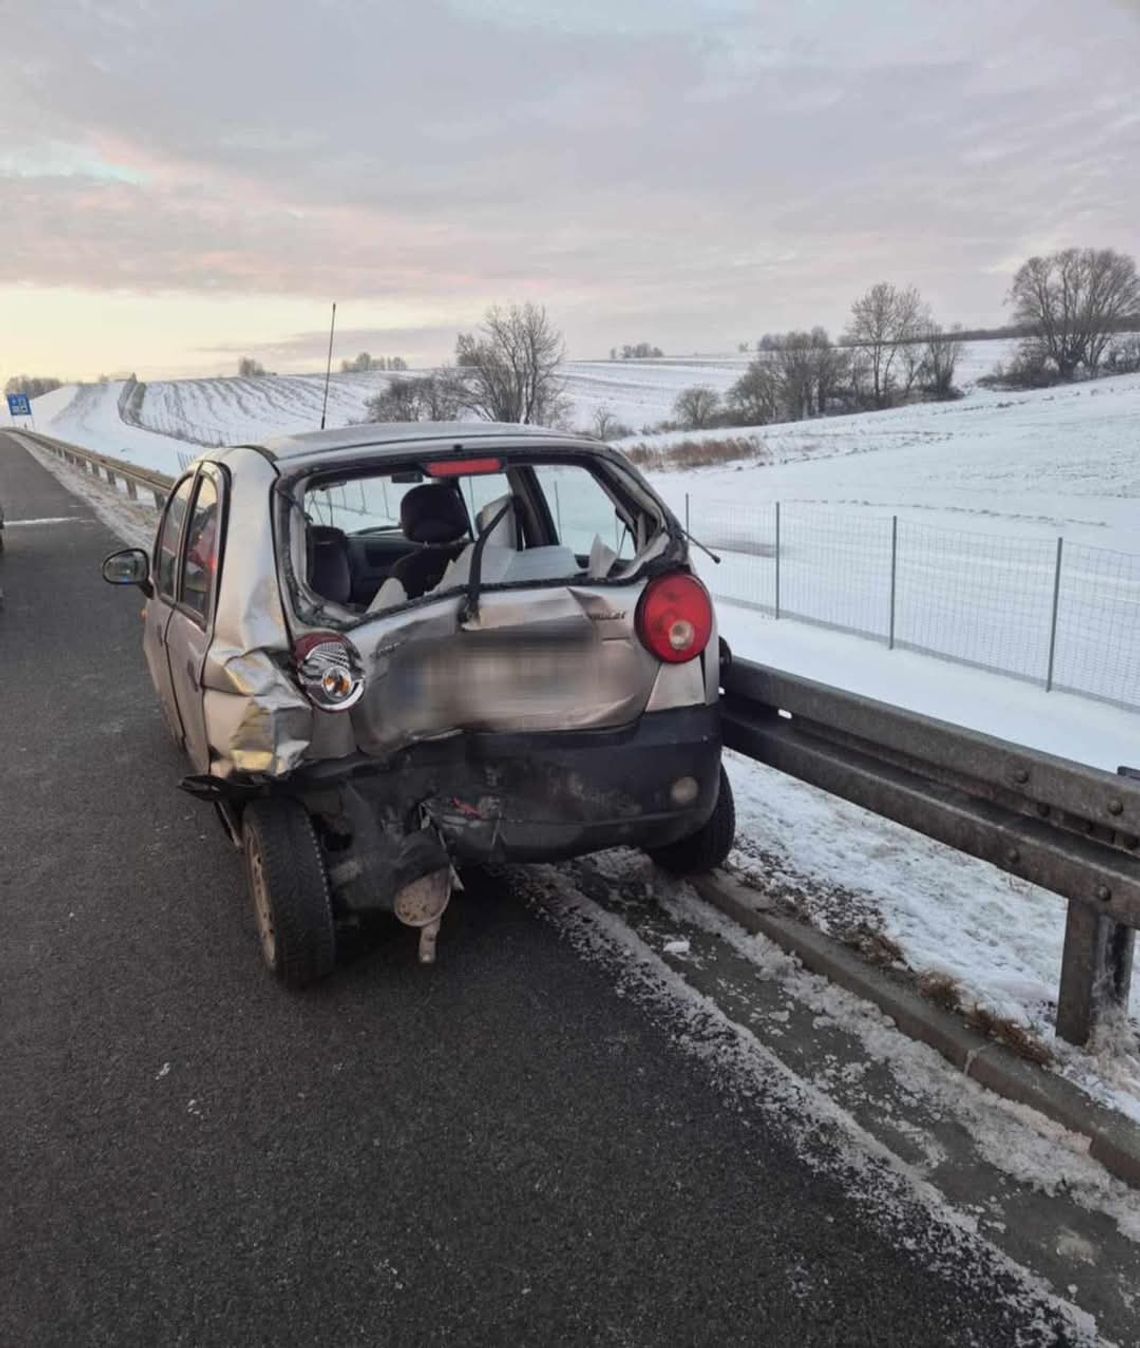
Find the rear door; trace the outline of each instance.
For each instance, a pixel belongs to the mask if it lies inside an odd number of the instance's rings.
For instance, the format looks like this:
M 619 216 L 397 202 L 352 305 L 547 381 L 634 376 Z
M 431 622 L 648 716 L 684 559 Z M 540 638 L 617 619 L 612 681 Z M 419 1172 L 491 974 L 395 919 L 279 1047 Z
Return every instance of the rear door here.
M 189 474 L 177 483 L 167 502 L 156 538 L 152 567 L 154 592 L 144 608 L 144 653 L 163 713 L 175 738 L 182 740 L 184 735 L 175 700 L 166 648 L 167 629 L 175 606 L 185 520 L 195 480 L 195 474 Z
M 212 630 L 221 550 L 222 513 L 224 505 L 224 483 L 221 468 L 208 464 L 201 467 L 187 517 L 177 579 L 176 602 L 170 615 L 166 635 L 166 650 L 170 679 L 183 735 L 184 746 L 195 771 L 205 773 L 209 768 L 210 753 L 206 735 L 201 675 Z
M 648 524 L 624 520 L 600 480 L 581 463 L 510 469 L 509 489 L 526 546 L 517 549 L 498 539 L 482 553 L 481 579 L 488 587 L 479 593 L 477 617 L 459 618 L 465 602 L 455 592 L 357 629 L 353 634 L 368 667 L 365 694 L 352 717 L 358 745 L 364 752 L 381 755 L 401 743 L 460 730 L 558 731 L 628 725 L 644 711 L 661 665 L 636 636 L 636 611 L 644 580 L 614 584 L 637 551 L 636 536 L 650 532 Z M 459 480 L 464 499 L 482 508 L 486 477 Z M 469 581 L 470 563 L 466 554 L 458 559 L 459 584 Z

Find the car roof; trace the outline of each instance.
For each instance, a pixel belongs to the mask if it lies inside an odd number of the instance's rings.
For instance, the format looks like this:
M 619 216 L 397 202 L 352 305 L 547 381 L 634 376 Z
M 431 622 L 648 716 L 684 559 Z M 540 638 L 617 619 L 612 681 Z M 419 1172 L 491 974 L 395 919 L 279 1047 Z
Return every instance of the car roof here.
M 478 422 L 398 422 L 355 425 L 343 428 L 270 438 L 256 446 L 275 460 L 298 460 L 325 456 L 339 456 L 354 449 L 388 450 L 395 455 L 433 443 L 443 442 L 456 447 L 476 442 L 495 441 L 499 443 L 515 441 L 520 443 L 555 442 L 583 444 L 582 437 L 542 427 L 512 423 Z

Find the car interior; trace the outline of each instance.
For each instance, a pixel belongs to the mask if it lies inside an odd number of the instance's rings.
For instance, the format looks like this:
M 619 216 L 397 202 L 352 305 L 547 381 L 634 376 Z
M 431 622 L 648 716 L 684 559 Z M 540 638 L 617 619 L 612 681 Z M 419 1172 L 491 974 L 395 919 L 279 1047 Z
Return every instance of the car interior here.
M 592 578 L 607 576 L 618 555 L 595 535 L 589 554 L 579 555 L 562 543 L 531 545 L 520 499 L 509 490 L 472 513 L 457 480 L 415 484 L 399 501 L 399 527 L 373 527 L 353 532 L 306 517 L 307 583 L 316 594 L 333 603 L 372 614 L 393 608 L 437 591 L 441 593 L 463 586 L 468 580 L 476 542 L 486 534 L 482 549 L 481 576 L 484 584 L 516 584 L 587 575 Z

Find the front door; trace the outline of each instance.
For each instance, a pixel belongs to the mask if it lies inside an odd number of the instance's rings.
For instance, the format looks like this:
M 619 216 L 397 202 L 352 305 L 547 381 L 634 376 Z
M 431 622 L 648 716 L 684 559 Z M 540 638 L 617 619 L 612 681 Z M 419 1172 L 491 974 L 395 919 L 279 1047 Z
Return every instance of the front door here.
M 144 608 L 144 653 L 163 713 L 174 737 L 182 743 L 184 735 L 175 700 L 166 646 L 168 628 L 175 604 L 184 525 L 195 480 L 191 473 L 178 483 L 168 499 L 156 540 L 153 562 L 153 594 Z
M 177 586 L 177 602 L 170 615 L 165 642 L 170 681 L 181 727 L 184 746 L 195 773 L 209 772 L 210 754 L 206 731 L 201 677 L 212 627 L 220 543 L 221 482 L 218 468 L 206 464 L 201 470 L 186 525 Z

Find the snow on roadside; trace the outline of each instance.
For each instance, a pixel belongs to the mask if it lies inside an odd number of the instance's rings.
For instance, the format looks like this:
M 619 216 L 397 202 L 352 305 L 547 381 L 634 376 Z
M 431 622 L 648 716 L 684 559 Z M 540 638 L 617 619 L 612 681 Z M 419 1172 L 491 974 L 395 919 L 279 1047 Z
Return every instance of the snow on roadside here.
M 1122 1181 L 1114 1178 L 1088 1156 L 1087 1142 L 1030 1108 L 994 1094 L 946 1062 L 935 1050 L 900 1033 L 890 1018 L 854 994 L 809 971 L 764 936 L 750 934 L 704 901 L 684 882 L 663 883 L 658 877 L 653 890 L 666 913 L 680 925 L 691 924 L 726 942 L 756 967 L 758 977 L 777 982 L 790 1000 L 809 1008 L 858 1036 L 870 1061 L 886 1063 L 900 1080 L 954 1116 L 964 1126 L 997 1170 L 1049 1193 L 1064 1189 L 1088 1210 L 1105 1212 L 1129 1240 L 1140 1244 L 1140 1197 Z M 614 873 L 620 873 L 622 862 L 606 860 Z
M 993 1296 L 992 1271 L 1000 1267 L 1017 1277 L 1031 1297 L 1043 1296 L 1069 1320 L 1076 1341 L 1099 1342 L 1092 1317 L 1072 1304 L 1054 1298 L 1043 1281 L 1010 1258 L 982 1234 L 977 1217 L 955 1208 L 923 1174 L 874 1137 L 820 1083 L 800 1077 L 751 1031 L 728 1016 L 715 1001 L 692 986 L 618 916 L 582 894 L 562 868 L 540 867 L 532 869 L 542 891 L 533 906 L 558 928 L 580 954 L 614 969 L 621 992 L 681 1023 L 674 1039 L 682 1050 L 709 1065 L 720 1089 L 751 1111 L 761 1110 L 807 1165 L 840 1178 L 846 1190 L 897 1232 L 935 1271 L 966 1280 L 961 1290 Z M 1071 1148 L 1072 1162 L 1059 1160 L 1069 1140 L 1059 1129 L 1040 1147 L 1048 1165 L 1080 1179 L 1075 1196 L 1091 1209 L 1107 1212 L 1125 1235 L 1136 1238 L 1129 1225 L 1135 1206 L 1124 1186 Z M 837 995 L 827 1006 L 849 1029 L 853 1020 L 879 1019 L 878 1056 L 887 1059 L 899 1053 L 933 1058 L 933 1052 L 906 1040 L 873 1009 L 817 978 L 809 991 L 815 996 Z M 1004 1110 L 995 1115 L 989 1095 L 976 1103 L 978 1133 L 988 1130 L 1006 1143 L 994 1151 L 1020 1157 L 1030 1152 L 1031 1144 L 1010 1147 L 1016 1115 Z M 762 938 L 752 938 L 754 950 L 793 971 L 795 965 L 773 947 L 761 953 Z M 1047 1121 L 1021 1118 L 1018 1143 Z M 1046 1181 L 1044 1167 L 1026 1162 L 1025 1172 Z M 915 1225 L 915 1217 L 925 1209 L 930 1226 Z M 980 1093 L 975 1083 L 959 1078 L 963 1086 Z M 1055 1341 L 1043 1326 L 1043 1341 Z M 691 920 L 694 912 L 686 906 L 683 916 Z M 813 979 L 798 969 L 800 979 Z
M 87 502 L 100 520 L 129 546 L 142 548 L 149 552 L 154 541 L 158 513 L 144 501 L 133 501 L 116 491 L 108 484 L 72 467 L 29 439 L 16 433 L 16 439 L 33 457 L 67 489 Z
M 1065 902 L 1060 897 L 730 751 L 725 757 L 737 805 L 737 843 L 729 864 L 760 891 L 774 896 L 821 930 L 841 938 L 860 926 L 883 933 L 901 949 L 908 967 L 916 974 L 945 974 L 955 981 L 965 1010 L 974 1003 L 1030 1031 L 1055 1057 L 1055 1069 L 1101 1101 L 1140 1122 L 1140 985 L 1133 984 L 1129 1021 L 1112 1029 L 1089 1053 L 1078 1050 L 1056 1038 L 1054 1020 L 1065 924 Z
M 734 655 L 975 730 L 1114 773 L 1120 765 L 1140 767 L 1140 713 L 1063 692 L 1045 692 L 1041 686 L 914 652 L 895 650 L 866 638 L 781 619 L 721 600 L 717 604 L 718 626 Z M 709 581 L 708 568 L 700 563 L 701 571 Z

